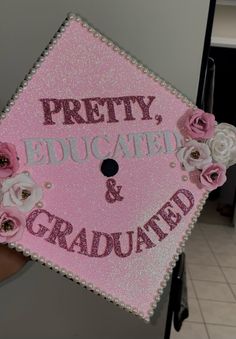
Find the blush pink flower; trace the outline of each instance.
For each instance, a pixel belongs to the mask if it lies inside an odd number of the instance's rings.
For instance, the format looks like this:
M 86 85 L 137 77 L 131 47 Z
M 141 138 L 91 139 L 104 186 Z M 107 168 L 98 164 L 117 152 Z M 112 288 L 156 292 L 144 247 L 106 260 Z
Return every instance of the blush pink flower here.
M 192 141 L 187 142 L 184 147 L 181 148 L 176 154 L 178 159 L 181 163 L 183 167 L 186 171 L 192 171 L 196 169 L 200 169 L 204 167 L 206 165 L 212 162 L 211 153 L 209 148 L 207 144 L 199 142 L 195 140 L 190 140 Z
M 204 187 L 210 190 L 213 190 L 220 186 L 221 186 L 225 183 L 226 179 L 226 169 L 225 165 L 217 163 L 213 163 L 202 168 L 202 170 L 200 174 L 200 181 L 203 187 Z
M 26 220 L 25 217 L 18 209 L 14 207 L 10 207 L 4 208 L 0 207 L 0 243 L 4 243 L 13 242 L 19 240 L 22 236 L 26 224 Z
M 16 149 L 14 145 L 9 143 L 5 143 L 0 142 L 0 179 L 4 179 L 9 177 L 16 173 L 19 167 L 19 161 L 18 161 Z
M 42 197 L 43 193 L 42 188 L 36 184 L 29 174 L 24 173 L 20 173 L 10 178 L 5 179 L 2 184 L 0 191 L 0 197 L 3 206 L 8 207 L 13 206 L 11 207 L 16 207 L 22 212 L 28 212 L 33 209 L 36 203 L 39 202 Z
M 215 117 L 213 114 L 207 113 L 202 110 L 198 109 L 189 109 L 185 114 L 183 122 L 186 134 L 189 136 L 194 139 L 202 140 L 211 138 L 214 134 L 215 126 Z

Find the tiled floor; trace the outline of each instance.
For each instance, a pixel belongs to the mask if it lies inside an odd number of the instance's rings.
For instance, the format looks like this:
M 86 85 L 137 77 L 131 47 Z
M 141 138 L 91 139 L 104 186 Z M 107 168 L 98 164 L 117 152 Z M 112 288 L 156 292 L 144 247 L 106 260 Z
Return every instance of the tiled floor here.
M 190 313 L 189 318 L 185 321 L 181 330 L 178 334 L 173 328 L 172 330 L 171 339 L 236 339 L 236 229 L 223 223 L 219 225 L 215 224 L 208 224 L 200 221 L 196 226 L 187 244 L 186 250 L 187 264 L 189 309 Z

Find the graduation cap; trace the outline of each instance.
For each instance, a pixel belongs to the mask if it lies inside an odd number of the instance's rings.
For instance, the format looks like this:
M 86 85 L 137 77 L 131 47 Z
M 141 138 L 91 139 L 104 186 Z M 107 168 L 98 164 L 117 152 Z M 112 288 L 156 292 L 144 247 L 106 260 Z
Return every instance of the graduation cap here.
M 78 15 L 69 15 L 25 79 L 1 115 L 0 162 L 1 195 L 0 214 L 0 241 L 85 286 L 100 295 L 148 321 L 153 313 L 178 258 L 208 196 L 209 191 L 224 183 L 226 167 L 234 163 L 235 155 L 235 128 L 227 124 L 216 125 L 214 116 L 199 109 L 189 99 L 83 20 Z

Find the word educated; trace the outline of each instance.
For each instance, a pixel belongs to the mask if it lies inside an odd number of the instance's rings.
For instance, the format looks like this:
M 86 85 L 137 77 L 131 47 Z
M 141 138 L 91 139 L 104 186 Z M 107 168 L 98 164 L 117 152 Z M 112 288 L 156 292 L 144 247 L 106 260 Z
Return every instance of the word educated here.
M 76 163 L 83 163 L 91 158 L 102 160 L 111 157 L 115 159 L 120 158 L 139 158 L 159 156 L 161 154 L 165 154 L 174 153 L 177 148 L 181 146 L 181 137 L 178 131 L 173 131 L 165 130 L 163 131 L 157 130 L 155 131 L 145 131 L 136 133 L 134 132 L 127 134 L 119 134 L 115 136 L 107 135 L 86 136 L 76 137 L 54 138 L 29 138 L 24 140 L 27 164 L 31 166 L 36 165 L 57 165 L 69 161 Z
M 121 96 L 119 97 L 98 97 L 79 99 L 81 100 L 73 99 L 66 99 L 44 98 L 40 99 L 43 108 L 44 118 L 43 125 L 56 125 L 55 121 L 58 117 L 59 113 L 62 113 L 63 119 L 62 125 L 85 124 L 94 124 L 103 122 L 112 123 L 118 123 L 121 118 L 125 121 L 131 121 L 136 120 L 136 114 L 139 114 L 141 120 L 150 120 L 154 118 L 150 116 L 150 107 L 156 96 L 148 96 L 146 99 L 145 96 Z M 118 113 L 117 108 L 120 108 Z
M 43 209 L 37 209 L 32 211 L 27 218 L 26 227 L 29 233 L 36 237 L 44 239 L 45 241 L 66 251 L 90 257 L 102 258 L 112 254 L 112 253 L 121 258 L 127 257 L 134 253 L 140 253 L 144 250 L 148 250 L 156 247 L 158 243 L 164 240 L 172 230 L 173 231 L 181 222 L 182 217 L 187 215 L 194 205 L 194 196 L 188 189 L 179 189 L 142 227 L 137 227 L 136 231 L 119 232 L 111 233 L 96 231 L 88 231 L 83 226 L 76 234 L 75 227 L 71 223 L 56 216 Z

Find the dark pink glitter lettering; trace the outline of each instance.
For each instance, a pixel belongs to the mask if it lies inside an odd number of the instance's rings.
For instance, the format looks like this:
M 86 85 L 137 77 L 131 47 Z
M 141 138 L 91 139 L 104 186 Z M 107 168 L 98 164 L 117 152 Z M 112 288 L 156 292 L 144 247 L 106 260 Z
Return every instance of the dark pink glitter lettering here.
M 73 229 L 72 225 L 68 222 L 58 217 L 54 217 L 56 218 L 56 221 L 53 228 L 52 228 L 51 232 L 48 237 L 45 240 L 55 245 L 56 243 L 56 238 L 58 241 L 58 243 L 60 247 L 65 249 L 68 250 L 66 238 L 66 235 L 71 234 L 73 230 Z M 61 230 L 62 226 L 64 226 L 64 230 Z
M 144 98 L 144 96 L 137 96 L 136 98 L 139 105 L 142 110 L 143 115 L 142 120 L 150 120 L 153 118 L 150 115 L 150 111 L 149 113 L 150 107 L 152 103 L 155 98 L 155 96 L 148 96 L 149 101 L 148 101 L 147 105 L 144 101 L 145 96 Z
M 86 122 L 78 113 L 81 107 L 81 105 L 79 101 L 75 99 L 61 99 L 64 112 L 64 120 L 63 124 L 66 125 L 70 125 L 75 124 L 75 122 L 79 124 L 83 123 L 87 123 Z M 74 106 L 72 107 L 71 108 L 71 103 Z M 73 121 L 72 119 L 73 117 Z
M 71 244 L 68 250 L 70 252 L 75 252 L 74 247 L 74 246 L 78 246 L 80 249 L 77 253 L 81 254 L 88 255 L 87 244 L 86 229 L 84 228 L 82 228 L 80 232 L 77 235 Z M 79 239 L 79 243 L 78 241 Z
M 100 115 L 99 109 L 97 104 L 96 102 L 93 106 L 92 103 L 92 101 L 97 101 L 101 98 L 86 98 L 81 100 L 85 103 L 84 104 L 85 108 L 87 117 L 87 123 L 95 123 L 104 122 L 104 114 L 102 114 Z M 97 116 L 97 120 L 96 118 Z
M 102 258 L 108 256 L 111 252 L 113 248 L 113 238 L 108 234 L 104 232 L 92 231 L 93 233 L 93 239 L 91 248 L 91 252 L 90 256 L 93 257 L 97 257 Z M 106 243 L 105 246 L 104 252 L 99 254 L 98 251 L 99 246 L 102 235 L 104 238 Z
M 194 204 L 194 197 L 192 193 L 188 190 L 184 189 L 179 189 L 171 198 L 170 200 L 173 200 L 179 208 L 183 211 L 184 215 L 185 215 L 190 211 Z M 183 194 L 188 200 L 190 204 L 188 205 L 190 206 L 186 206 L 186 204 L 180 199 L 179 195 Z
M 60 112 L 60 111 L 62 107 L 62 103 L 60 99 L 50 99 L 46 98 L 44 99 L 38 99 L 42 102 L 44 114 L 44 125 L 55 125 L 55 123 L 52 119 L 52 115 Z M 51 107 L 51 103 L 50 105 L 51 102 L 54 106 L 55 107 Z
M 111 235 L 113 238 L 114 246 L 114 250 L 117 256 L 124 258 L 125 257 L 130 256 L 131 253 L 133 248 L 133 231 L 127 231 L 126 233 L 128 236 L 128 249 L 126 253 L 123 253 L 121 249 L 121 246 L 120 237 L 122 234 L 121 232 L 113 233 L 111 233 Z
M 149 231 L 149 227 L 150 228 L 155 232 L 158 237 L 158 240 L 161 241 L 169 234 L 163 232 L 161 228 L 156 224 L 155 220 L 161 220 L 156 216 L 154 215 L 144 226 L 145 230 Z
M 149 249 L 156 246 L 150 239 L 147 235 L 141 228 L 142 227 L 138 227 L 137 230 L 137 244 L 136 253 L 138 253 L 142 252 L 141 245 L 145 244 L 147 249 Z
M 170 230 L 173 230 L 177 225 L 180 221 L 181 219 L 181 215 L 178 213 L 175 214 L 170 208 L 174 208 L 173 207 L 170 202 L 166 202 L 162 207 L 156 214 L 159 214 L 165 221 L 170 227 Z
M 26 222 L 26 227 L 29 232 L 30 233 L 38 237 L 43 237 L 47 231 L 49 231 L 50 230 L 46 227 L 40 224 L 38 224 L 38 228 L 36 232 L 33 228 L 33 226 L 34 222 L 39 215 L 42 214 L 46 214 L 48 218 L 48 222 L 51 223 L 54 218 L 54 215 L 50 214 L 49 212 L 43 209 L 35 209 L 37 210 L 33 210 L 28 216 Z

